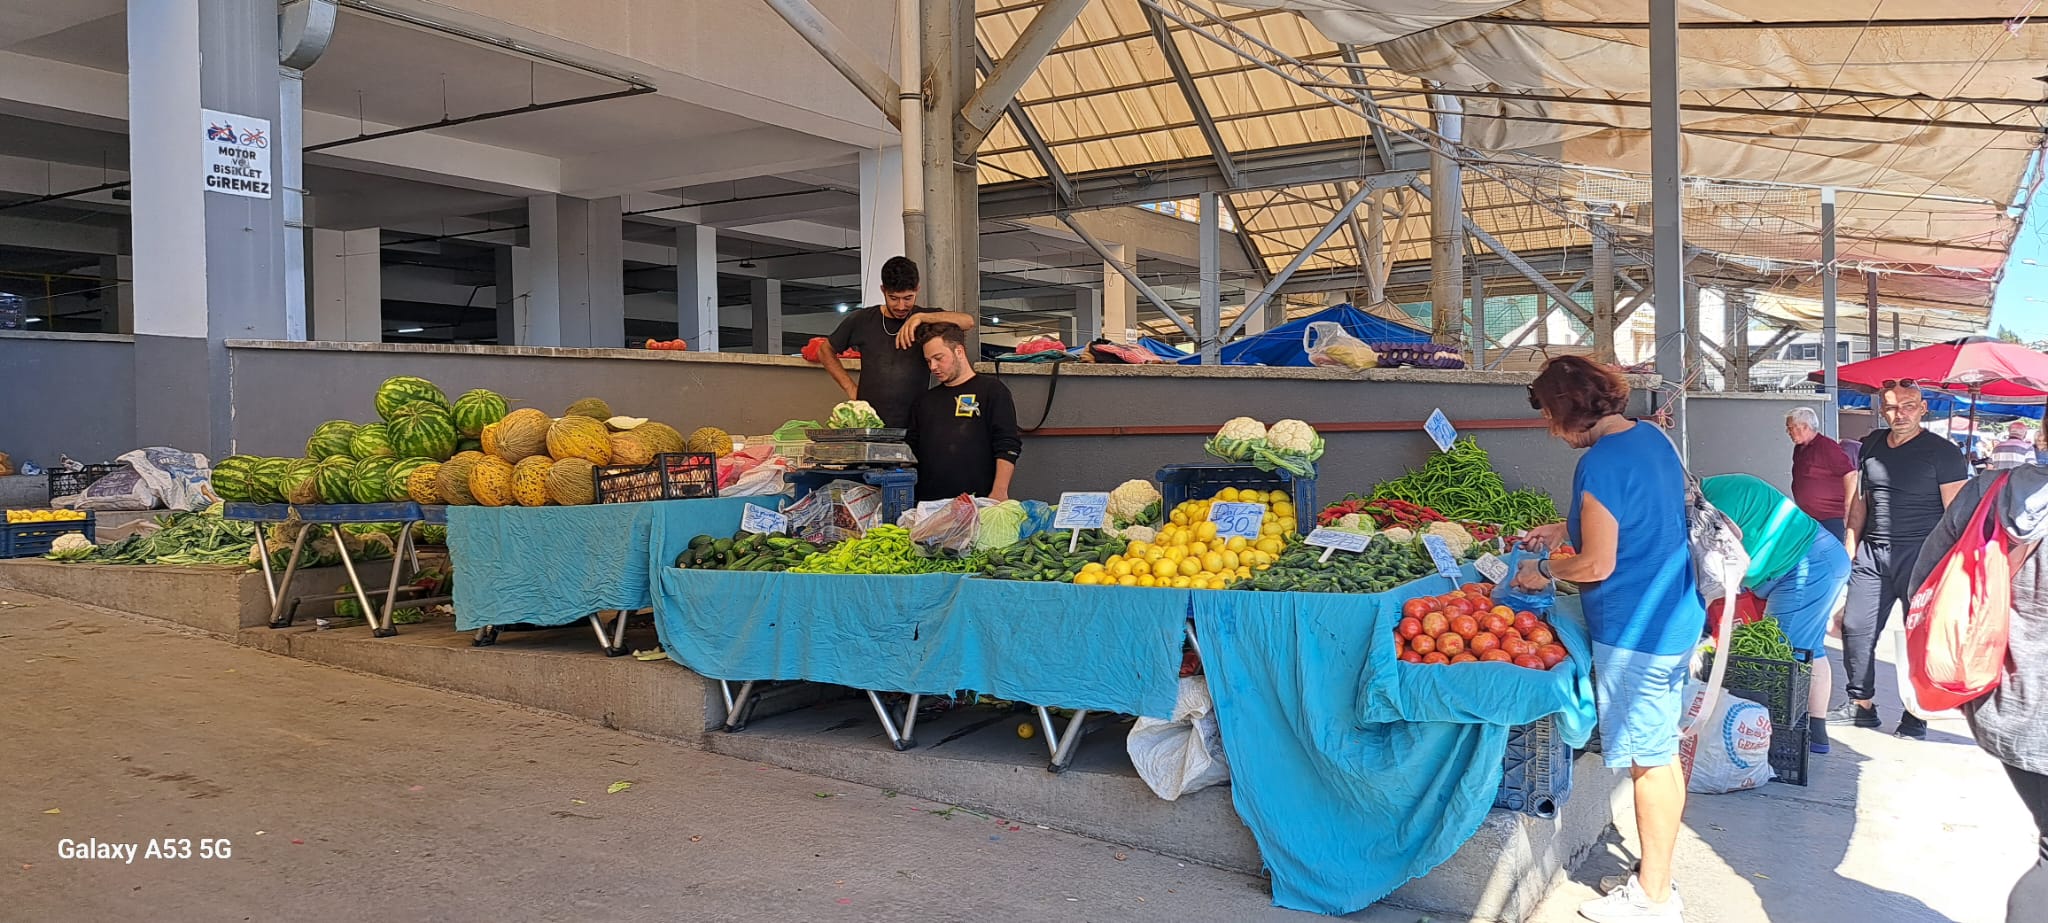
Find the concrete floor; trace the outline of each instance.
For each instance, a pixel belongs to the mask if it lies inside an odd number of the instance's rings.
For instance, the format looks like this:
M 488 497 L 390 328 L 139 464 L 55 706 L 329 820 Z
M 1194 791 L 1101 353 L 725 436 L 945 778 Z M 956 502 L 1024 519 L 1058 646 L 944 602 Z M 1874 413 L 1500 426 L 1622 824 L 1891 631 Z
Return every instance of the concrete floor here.
M 10 781 L 0 798 L 0 918 L 28 920 L 359 920 L 746 920 L 1001 919 L 1231 921 L 1313 918 L 1272 909 L 1260 880 L 1029 825 L 1008 824 L 887 792 L 759 765 L 512 706 L 270 655 L 151 622 L 10 591 L 0 595 L 0 697 L 0 765 Z M 2029 860 L 2029 825 L 1995 763 L 1968 743 L 1961 726 L 1939 723 L 1926 744 L 1845 730 L 1807 789 L 1778 785 L 1743 795 L 1695 796 L 1679 850 L 1691 923 L 2001 921 L 2004 893 Z M 120 862 L 59 859 L 56 844 L 65 838 L 137 843 L 152 837 L 231 839 L 233 858 Z M 1592 891 L 1578 882 L 1557 892 L 1538 914 L 1543 923 L 1563 923 Z M 1578 870 L 1583 883 L 1621 867 L 1619 844 Z M 1417 923 L 1414 914 L 1372 910 L 1355 917 L 1373 923 Z

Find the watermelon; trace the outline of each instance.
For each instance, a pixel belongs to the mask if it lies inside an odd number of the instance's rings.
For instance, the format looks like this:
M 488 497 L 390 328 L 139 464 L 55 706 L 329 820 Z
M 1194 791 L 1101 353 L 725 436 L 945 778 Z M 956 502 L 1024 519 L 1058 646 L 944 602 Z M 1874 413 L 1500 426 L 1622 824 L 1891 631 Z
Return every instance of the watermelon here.
M 486 389 L 473 389 L 458 397 L 453 404 L 453 417 L 457 428 L 462 437 L 479 438 L 484 426 L 497 422 L 507 414 L 508 406 L 504 397 Z
M 472 451 L 482 452 L 482 444 L 479 439 L 465 438 L 458 441 L 457 446 L 457 453 Z
M 448 411 L 425 402 L 414 402 L 394 411 L 384 426 L 392 453 L 399 457 L 424 457 L 443 461 L 454 454 L 459 437 L 453 420 Z
M 426 465 L 435 463 L 434 459 L 423 457 L 399 458 L 389 471 L 386 494 L 384 500 L 391 502 L 405 502 L 411 499 L 408 493 L 408 482 L 413 472 Z
M 311 479 L 318 465 L 318 461 L 310 458 L 288 459 L 289 464 L 278 479 L 275 486 L 283 502 L 293 502 L 293 495 L 304 482 Z
M 396 456 L 390 443 L 388 430 L 385 424 L 377 423 L 360 426 L 350 441 L 349 457 L 358 460 L 382 456 Z
M 381 419 L 390 421 L 394 414 L 407 404 L 415 402 L 426 402 L 447 411 L 451 405 L 445 394 L 431 382 L 425 379 L 411 376 L 398 376 L 388 379 L 379 386 L 374 398 L 375 408 Z
M 350 442 L 358 429 L 358 425 L 349 421 L 333 420 L 320 425 L 306 442 L 306 457 L 317 460 L 338 455 L 350 455 Z
M 354 503 L 352 486 L 357 462 L 345 456 L 334 456 L 321 461 L 315 473 L 317 491 L 322 503 Z
M 281 484 L 297 459 L 283 458 L 265 458 L 258 461 L 254 467 L 250 480 L 252 502 L 271 504 L 284 502 L 284 489 Z
M 389 490 L 390 472 L 400 459 L 392 456 L 378 456 L 357 462 L 350 488 L 352 499 L 359 503 L 385 503 Z
M 211 469 L 211 480 L 213 491 L 218 498 L 227 502 L 251 502 L 252 489 L 251 476 L 261 460 L 253 456 L 232 455 L 214 464 Z

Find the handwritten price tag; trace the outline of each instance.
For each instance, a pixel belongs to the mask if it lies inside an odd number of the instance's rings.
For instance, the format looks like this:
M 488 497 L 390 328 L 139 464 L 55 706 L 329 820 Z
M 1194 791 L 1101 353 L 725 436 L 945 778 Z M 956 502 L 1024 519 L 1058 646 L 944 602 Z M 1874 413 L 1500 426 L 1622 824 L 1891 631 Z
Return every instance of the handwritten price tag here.
M 1060 496 L 1053 526 L 1055 530 L 1082 529 L 1102 529 L 1106 523 L 1106 511 L 1110 495 L 1106 492 L 1064 492 Z
M 1309 534 L 1303 542 L 1308 545 L 1325 549 L 1318 561 L 1327 561 L 1334 551 L 1341 550 L 1355 553 L 1364 551 L 1371 539 L 1370 535 L 1344 530 L 1318 527 Z
M 1259 503 L 1235 502 L 1214 503 L 1210 508 L 1209 521 L 1215 524 L 1218 538 L 1240 537 L 1250 540 L 1258 539 L 1267 507 Z
M 1476 569 L 1490 581 L 1497 584 L 1504 582 L 1508 575 L 1509 570 L 1505 562 L 1492 553 L 1486 553 L 1479 558 L 1476 563 Z
M 1424 547 L 1428 551 L 1440 574 L 1455 580 L 1462 575 L 1456 555 L 1449 549 L 1447 542 L 1440 536 L 1430 535 L 1423 538 Z
M 1457 431 L 1440 408 L 1433 411 L 1425 423 L 1425 430 L 1441 451 L 1448 451 L 1457 439 Z
M 751 534 L 769 534 L 786 533 L 788 524 L 787 517 L 782 513 L 750 503 L 744 506 L 740 531 Z

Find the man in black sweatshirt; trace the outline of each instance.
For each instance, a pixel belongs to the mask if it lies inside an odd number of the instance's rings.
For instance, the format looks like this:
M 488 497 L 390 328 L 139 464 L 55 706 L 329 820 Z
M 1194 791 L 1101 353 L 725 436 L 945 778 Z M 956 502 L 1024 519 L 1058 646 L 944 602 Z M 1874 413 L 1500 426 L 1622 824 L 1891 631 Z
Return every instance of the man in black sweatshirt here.
M 918 458 L 917 498 L 920 502 L 953 498 L 965 494 L 1007 501 L 1014 468 L 1022 447 L 1012 395 L 1002 382 L 977 376 L 966 351 L 964 331 L 957 325 L 929 322 L 920 332 L 926 365 L 938 384 L 921 396 L 913 408 L 906 439 Z

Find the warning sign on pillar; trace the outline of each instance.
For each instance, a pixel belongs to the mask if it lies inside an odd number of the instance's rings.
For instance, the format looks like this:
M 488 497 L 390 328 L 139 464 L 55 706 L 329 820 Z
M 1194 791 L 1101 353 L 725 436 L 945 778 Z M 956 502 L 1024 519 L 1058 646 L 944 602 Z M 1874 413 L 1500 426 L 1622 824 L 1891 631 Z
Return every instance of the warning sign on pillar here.
M 268 120 L 203 109 L 205 188 L 209 191 L 239 196 L 267 199 L 272 197 L 272 175 L 270 150 L 270 124 Z

